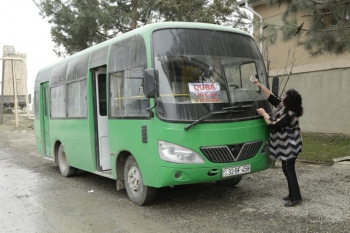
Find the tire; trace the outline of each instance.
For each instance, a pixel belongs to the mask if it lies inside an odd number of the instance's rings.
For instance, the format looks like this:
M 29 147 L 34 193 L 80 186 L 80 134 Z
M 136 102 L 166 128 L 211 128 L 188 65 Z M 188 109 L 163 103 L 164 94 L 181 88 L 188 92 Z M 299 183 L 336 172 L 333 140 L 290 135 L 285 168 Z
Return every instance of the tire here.
M 242 179 L 243 176 L 239 176 L 241 177 L 237 177 L 229 179 L 224 180 L 216 181 L 217 184 L 222 186 L 229 187 L 233 187 L 237 185 Z
M 124 167 L 124 181 L 126 190 L 129 198 L 134 204 L 139 205 L 145 205 L 153 201 L 155 197 L 156 193 L 156 188 L 145 186 L 143 183 L 141 172 L 138 165 L 136 161 L 132 155 L 129 155 L 129 156 L 126 161 Z
M 77 173 L 77 169 L 73 167 L 69 166 L 67 161 L 66 156 L 63 145 L 60 145 L 58 152 L 58 164 L 61 175 L 67 177 L 73 176 Z

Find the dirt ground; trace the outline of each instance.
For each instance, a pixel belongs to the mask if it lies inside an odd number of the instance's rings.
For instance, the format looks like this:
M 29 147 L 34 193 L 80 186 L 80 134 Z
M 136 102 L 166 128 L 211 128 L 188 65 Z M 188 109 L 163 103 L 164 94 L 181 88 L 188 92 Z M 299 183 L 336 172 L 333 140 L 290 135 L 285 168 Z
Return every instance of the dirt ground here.
M 20 127 L 14 128 L 14 115 L 5 115 L 5 124 L 0 125 L 0 199 L 2 203 L 0 210 L 0 232 L 144 232 L 209 232 L 213 233 L 234 232 L 350 232 L 350 168 L 345 166 L 333 166 L 321 164 L 297 163 L 297 172 L 304 202 L 299 206 L 288 208 L 284 207 L 282 198 L 287 192 L 286 182 L 281 169 L 281 165 L 277 162 L 275 167 L 259 173 L 245 176 L 237 187 L 233 188 L 222 187 L 212 183 L 165 188 L 159 190 L 156 200 L 150 206 L 140 207 L 130 203 L 125 191 L 116 191 L 114 180 L 88 173 L 70 178 L 62 177 L 51 162 L 40 157 L 36 151 L 34 133 L 32 120 L 20 117 Z

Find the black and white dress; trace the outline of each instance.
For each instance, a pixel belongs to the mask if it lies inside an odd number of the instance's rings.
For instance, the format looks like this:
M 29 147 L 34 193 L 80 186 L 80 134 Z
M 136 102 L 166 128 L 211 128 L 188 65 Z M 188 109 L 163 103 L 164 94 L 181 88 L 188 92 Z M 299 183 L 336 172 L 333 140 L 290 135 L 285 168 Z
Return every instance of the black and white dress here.
M 299 121 L 299 117 L 296 116 L 294 112 L 290 111 L 286 112 L 282 105 L 282 100 L 271 94 L 268 99 L 269 102 L 276 107 L 270 119 L 272 123 L 267 126 L 270 130 L 269 144 L 270 152 L 270 158 L 274 160 L 286 160 L 292 158 L 296 158 L 302 150 L 302 138 L 300 132 Z

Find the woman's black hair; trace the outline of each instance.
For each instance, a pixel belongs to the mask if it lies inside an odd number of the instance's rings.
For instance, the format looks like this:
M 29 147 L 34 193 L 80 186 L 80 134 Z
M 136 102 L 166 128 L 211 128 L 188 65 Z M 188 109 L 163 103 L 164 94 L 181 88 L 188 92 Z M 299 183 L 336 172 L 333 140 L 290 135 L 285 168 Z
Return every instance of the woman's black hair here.
M 283 100 L 286 112 L 290 110 L 291 111 L 292 111 L 297 115 L 295 116 L 299 117 L 303 115 L 302 98 L 298 91 L 294 90 L 295 89 L 291 89 L 286 92 L 286 96 Z

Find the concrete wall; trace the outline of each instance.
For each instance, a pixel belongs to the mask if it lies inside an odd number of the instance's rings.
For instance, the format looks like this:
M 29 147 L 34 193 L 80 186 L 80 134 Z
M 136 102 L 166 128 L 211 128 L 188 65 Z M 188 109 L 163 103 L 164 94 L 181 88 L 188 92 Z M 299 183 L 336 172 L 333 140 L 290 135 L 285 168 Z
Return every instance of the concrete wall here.
M 339 133 L 350 134 L 350 68 L 344 68 L 342 69 L 336 69 L 310 72 L 306 73 L 299 73 L 291 75 L 285 90 L 293 88 L 301 93 L 303 100 L 304 114 L 300 119 L 300 127 L 303 132 Z M 286 76 L 280 76 L 280 90 L 281 92 L 286 80 Z

